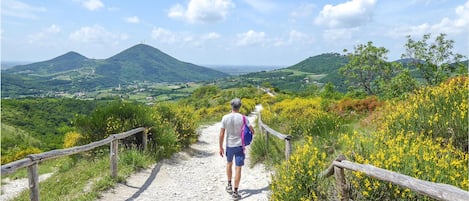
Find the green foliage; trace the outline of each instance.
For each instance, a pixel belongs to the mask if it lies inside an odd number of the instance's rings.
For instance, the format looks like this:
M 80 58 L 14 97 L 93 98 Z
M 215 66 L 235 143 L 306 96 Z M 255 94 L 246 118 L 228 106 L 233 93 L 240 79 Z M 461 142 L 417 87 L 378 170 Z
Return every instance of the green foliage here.
M 307 99 L 299 98 L 287 99 L 279 102 L 266 108 L 262 111 L 262 120 L 268 125 L 275 125 L 280 132 L 284 133 L 288 133 L 295 136 L 327 136 L 332 131 L 336 130 L 342 123 L 338 117 L 331 113 L 327 113 L 321 110 L 321 98 L 311 98 Z
M 43 168 L 46 166 L 59 166 L 58 171 L 53 174 L 50 178 L 40 183 L 39 192 L 41 196 L 41 200 L 68 200 L 72 201 L 91 200 L 97 200 L 101 192 L 109 189 L 118 182 L 129 176 L 136 170 L 145 168 L 154 163 L 154 159 L 149 155 L 147 155 L 142 152 L 133 149 L 129 150 L 120 150 L 118 164 L 118 180 L 113 179 L 110 175 L 109 158 L 109 153 L 107 152 L 92 157 L 86 156 L 80 160 L 74 160 L 69 157 L 62 158 L 56 161 L 46 161 L 40 164 L 39 168 Z M 15 200 L 30 200 L 28 190 L 21 193 Z
M 456 77 L 450 79 L 446 82 L 434 87 L 426 87 L 416 91 L 415 95 L 411 95 L 405 100 L 392 103 L 386 107 L 387 111 L 390 115 L 385 118 L 379 119 L 383 128 L 388 129 L 389 133 L 410 132 L 424 133 L 428 136 L 441 137 L 453 142 L 455 147 L 466 151 L 468 147 L 468 138 L 467 134 L 468 128 L 468 77 Z
M 82 135 L 81 144 L 86 144 L 104 139 L 111 135 L 120 133 L 139 127 L 144 127 L 149 128 L 154 124 L 147 113 L 147 106 L 139 103 L 135 103 L 116 101 L 108 104 L 107 106 L 96 109 L 93 113 L 87 116 L 78 116 L 75 123 L 79 131 Z
M 380 83 L 382 91 L 381 90 L 382 97 L 387 98 L 385 99 L 398 98 L 405 98 L 406 93 L 412 92 L 417 89 L 419 84 L 417 80 L 411 76 L 410 72 L 408 69 L 404 69 L 404 70 L 391 79 L 388 83 L 382 82 Z
M 310 57 L 302 61 L 301 62 L 290 67 L 287 68 L 297 70 L 304 72 L 307 72 L 319 74 L 326 74 L 331 73 L 337 70 L 344 65 L 347 64 L 349 59 L 346 57 L 337 53 L 325 53 L 327 54 L 323 54 L 312 57 Z
M 176 137 L 177 141 L 182 147 L 186 147 L 192 143 L 197 139 L 198 135 L 196 131 L 197 127 L 197 123 L 199 118 L 195 112 L 194 114 L 194 108 L 190 106 L 181 106 L 175 103 L 163 102 L 164 103 L 159 103 L 152 107 L 153 112 L 152 117 L 153 121 L 157 124 L 169 124 L 172 128 Z M 165 137 L 160 139 L 172 140 L 172 138 Z M 153 128 L 152 132 L 156 130 Z
M 436 37 L 434 42 L 430 43 L 431 34 L 424 34 L 422 40 L 413 40 L 409 34 L 407 37 L 407 43 L 405 44 L 406 52 L 402 54 L 402 58 L 413 58 L 412 63 L 421 73 L 424 79 L 428 85 L 435 85 L 440 83 L 449 77 L 450 73 L 454 71 L 459 65 L 463 65 L 460 61 L 463 57 L 463 55 L 452 52 L 454 41 L 446 39 L 446 34 L 441 33 Z
M 367 95 L 378 95 L 380 92 L 380 87 L 379 82 L 387 83 L 401 67 L 390 63 L 386 62 L 387 57 L 386 55 L 389 51 L 383 47 L 375 47 L 371 41 L 366 44 L 361 44 L 356 47 L 354 53 L 349 53 L 348 55 L 350 62 L 342 67 L 340 68 L 340 72 L 345 76 L 352 87 L 356 88 L 361 89 L 367 93 Z
M 227 74 L 208 68 L 180 61 L 150 46 L 142 44 L 138 44 L 125 50 L 114 56 L 104 60 L 89 59 L 76 53 L 72 52 L 66 54 L 50 60 L 16 67 L 2 71 L 2 97 L 15 97 L 32 93 L 35 95 L 44 95 L 44 91 L 67 92 L 72 93 L 84 91 L 97 91 L 104 88 L 116 87 L 120 84 L 125 84 L 129 85 L 141 82 L 167 82 L 171 83 L 180 82 L 207 81 L 229 76 Z
M 271 200 L 288 200 L 295 201 L 302 200 L 300 201 L 313 200 L 334 200 L 332 195 L 334 189 L 330 188 L 331 182 L 325 178 L 321 178 L 320 174 L 322 170 L 326 169 L 331 158 L 326 152 L 317 148 L 317 143 L 313 142 L 313 137 L 307 137 L 306 141 L 303 145 L 294 147 L 295 152 L 291 156 L 289 160 L 278 166 L 275 174 L 272 180 L 271 188 L 272 190 Z
M 1 144 L 2 142 L 1 151 L 1 164 L 5 164 L 23 158 L 17 158 L 25 155 L 19 153 L 33 153 L 31 150 L 38 150 L 37 146 L 38 147 L 42 147 L 42 143 L 37 139 L 33 137 L 28 133 L 20 129 L 1 123 Z M 29 149 L 30 151 L 25 151 Z
M 63 137 L 65 133 L 73 129 L 72 121 L 76 115 L 84 115 L 88 114 L 100 104 L 95 101 L 86 101 L 73 99 L 61 98 L 54 99 L 50 98 L 30 98 L 26 99 L 2 99 L 1 116 L 2 123 L 7 124 L 16 128 L 23 130 L 42 143 L 36 147 L 44 151 L 62 148 L 63 142 Z M 2 150 L 6 150 L 4 147 L 18 146 L 17 142 L 2 141 Z

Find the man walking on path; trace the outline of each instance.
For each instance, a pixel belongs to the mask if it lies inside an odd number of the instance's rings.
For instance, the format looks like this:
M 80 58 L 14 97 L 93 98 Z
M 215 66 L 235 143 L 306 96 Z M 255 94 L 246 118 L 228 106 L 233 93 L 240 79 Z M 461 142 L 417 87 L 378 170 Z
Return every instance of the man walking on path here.
M 245 155 L 242 144 L 241 133 L 243 125 L 243 115 L 239 113 L 240 108 L 242 104 L 240 98 L 236 98 L 231 101 L 232 112 L 223 116 L 221 124 L 219 139 L 219 153 L 222 158 L 224 154 L 226 154 L 227 162 L 226 171 L 228 180 L 228 184 L 226 188 L 227 192 L 232 194 L 233 198 L 236 199 L 242 198 L 241 197 L 238 192 L 239 185 L 241 177 L 241 171 L 243 164 L 244 166 Z M 233 157 L 235 160 L 235 171 L 234 192 L 232 185 L 232 171 Z M 248 124 L 251 131 L 254 135 L 254 130 L 250 124 L 246 117 L 246 124 Z M 226 141 L 226 153 L 223 147 L 223 142 Z M 225 137 L 225 132 L 227 136 Z

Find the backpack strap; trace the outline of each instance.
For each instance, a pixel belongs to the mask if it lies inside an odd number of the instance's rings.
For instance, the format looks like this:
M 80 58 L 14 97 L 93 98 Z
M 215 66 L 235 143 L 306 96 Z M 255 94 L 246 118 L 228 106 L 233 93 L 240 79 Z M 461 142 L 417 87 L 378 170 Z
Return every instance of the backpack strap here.
M 241 131 L 241 136 L 242 144 L 243 152 L 244 154 L 245 146 L 244 134 L 246 123 L 246 118 L 243 114 L 242 118 L 243 116 L 243 123 Z

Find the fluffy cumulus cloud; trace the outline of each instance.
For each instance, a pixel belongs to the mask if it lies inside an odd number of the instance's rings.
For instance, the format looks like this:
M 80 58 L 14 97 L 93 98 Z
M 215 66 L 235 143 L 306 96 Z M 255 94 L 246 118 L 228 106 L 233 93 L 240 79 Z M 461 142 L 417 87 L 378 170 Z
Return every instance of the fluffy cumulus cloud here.
M 27 4 L 19 1 L 13 0 L 2 0 L 2 15 L 6 16 L 22 18 L 27 19 L 38 19 L 40 14 L 41 13 L 46 11 L 47 10 L 43 7 L 38 7 Z
M 244 33 L 241 33 L 237 35 L 237 40 L 236 45 L 239 46 L 261 45 L 263 45 L 266 41 L 266 34 L 263 32 L 258 32 L 251 30 L 248 31 Z
M 132 23 L 136 24 L 140 22 L 140 19 L 136 16 L 132 16 L 130 17 L 126 17 L 125 20 L 127 23 Z
M 153 28 L 151 35 L 153 39 L 160 43 L 167 44 L 171 44 L 176 42 L 177 40 L 176 34 L 169 30 L 162 28 L 158 27 L 154 27 L 156 28 Z
M 74 42 L 92 44 L 117 45 L 118 45 L 120 41 L 126 40 L 128 37 L 126 34 L 116 33 L 111 32 L 106 30 L 105 28 L 98 25 L 95 25 L 90 27 L 91 26 L 82 27 L 79 29 L 73 32 L 69 35 L 70 40 Z
M 333 29 L 325 30 L 322 35 L 324 39 L 325 40 L 329 42 L 345 41 L 349 41 L 352 40 L 353 33 L 358 31 L 358 28 L 343 28 L 341 29 Z
M 82 2 L 82 5 L 87 9 L 92 11 L 97 10 L 100 8 L 104 7 L 104 4 L 99 0 L 86 0 Z
M 295 30 L 291 30 L 288 34 L 288 36 L 284 39 L 279 39 L 274 42 L 274 46 L 283 46 L 296 45 L 300 45 L 311 44 L 313 41 L 312 36 L 311 38 L 308 34 Z
M 319 25 L 323 25 L 332 28 L 351 28 L 360 26 L 369 22 L 372 20 L 373 11 L 376 4 L 376 0 L 353 0 L 340 4 L 334 6 L 329 4 L 325 5 L 318 15 L 315 19 L 315 24 Z
M 198 22 L 206 23 L 209 22 L 217 22 L 225 19 L 229 13 L 230 9 L 234 8 L 234 3 L 230 0 L 190 0 L 186 6 L 179 4 L 174 5 L 168 12 L 168 17 L 175 19 L 181 19 L 191 23 Z
M 32 34 L 28 35 L 28 43 L 33 44 L 42 45 L 40 44 L 48 43 L 55 40 L 56 35 L 61 32 L 61 28 L 58 26 L 54 24 L 52 24 L 52 25 L 48 27 L 37 33 Z
M 454 10 L 454 18 L 445 17 L 438 22 L 433 24 L 431 23 L 423 23 L 418 25 L 412 26 L 402 26 L 392 29 L 388 34 L 389 36 L 397 38 L 408 35 L 414 36 L 418 36 L 423 35 L 427 33 L 436 33 L 457 34 L 466 33 L 467 35 L 469 24 L 469 1 L 466 1 L 463 5 L 457 6 Z
M 213 32 L 211 32 L 202 36 L 202 39 L 208 40 L 217 39 L 221 37 L 220 34 Z

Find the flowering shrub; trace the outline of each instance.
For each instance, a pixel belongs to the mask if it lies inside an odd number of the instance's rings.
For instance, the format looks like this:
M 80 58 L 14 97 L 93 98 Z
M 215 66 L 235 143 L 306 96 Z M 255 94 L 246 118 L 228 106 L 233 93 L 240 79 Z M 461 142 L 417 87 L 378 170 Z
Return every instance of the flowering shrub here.
M 468 123 L 467 114 L 467 78 L 460 77 L 451 79 L 437 87 L 431 87 L 422 89 L 405 101 L 387 104 L 381 112 L 382 116 L 376 119 L 378 130 L 370 134 L 361 134 L 355 131 L 352 135 L 345 134 L 340 138 L 340 142 L 349 149 L 345 152 L 349 158 L 358 163 L 369 164 L 424 180 L 453 185 L 466 190 L 469 186 L 467 176 L 468 169 L 467 136 Z M 355 171 L 350 178 L 354 191 L 354 195 L 359 199 L 373 199 L 378 198 L 388 200 L 416 200 L 429 199 L 407 189 L 403 189 L 394 185 L 369 178 Z
M 74 146 L 77 145 L 81 137 L 82 137 L 80 133 L 76 132 L 67 132 L 65 135 L 64 139 L 64 143 L 63 147 L 65 148 L 69 148 Z
M 332 131 L 338 129 L 341 123 L 342 123 L 338 117 L 321 110 L 321 98 L 313 98 L 311 99 L 299 98 L 293 99 L 286 99 L 271 106 L 267 106 L 262 112 L 262 120 L 269 125 L 276 125 L 280 132 L 301 136 L 326 136 Z
M 377 107 L 381 106 L 382 104 L 375 96 L 371 96 L 363 99 L 357 99 L 345 98 L 341 100 L 337 103 L 331 107 L 331 111 L 332 111 L 342 116 L 346 116 L 348 114 L 352 112 L 357 113 L 366 113 L 374 111 Z
M 441 137 L 447 139 L 451 138 L 455 146 L 461 149 L 467 150 L 468 144 L 468 138 L 467 134 L 468 128 L 468 82 L 467 77 L 457 77 L 451 79 L 437 87 L 429 87 L 419 90 L 415 95 L 411 96 L 404 102 L 391 103 L 385 108 L 387 115 L 383 116 L 376 121 L 385 132 L 392 133 L 396 133 L 402 131 L 420 132 L 426 135 L 436 137 Z
M 368 164 L 423 180 L 453 185 L 462 189 L 469 189 L 469 182 L 467 178 L 468 166 L 467 138 L 468 122 L 468 86 L 467 77 L 456 77 L 436 87 L 423 88 L 414 95 L 409 96 L 406 100 L 385 103 L 374 118 L 373 122 L 377 127 L 361 132 L 341 133 L 338 139 L 341 150 L 349 160 L 359 163 Z M 328 140 L 327 136 L 315 136 L 314 140 L 307 136 L 303 146 L 297 146 L 290 160 L 278 167 L 272 182 L 272 200 L 329 200 L 334 199 L 334 192 L 330 191 L 335 187 L 328 180 L 318 178 L 318 174 L 326 168 L 333 159 L 327 155 L 335 152 L 329 152 L 321 143 Z M 348 181 L 351 185 L 352 200 L 432 200 L 430 198 L 420 195 L 412 191 L 387 182 L 377 180 L 358 172 L 346 171 Z M 279 129 L 293 131 L 297 122 L 305 121 L 310 118 L 317 99 L 306 100 L 298 99 L 289 100 L 285 99 L 277 104 L 265 106 L 262 112 L 262 119 L 269 125 L 280 125 Z M 359 104 L 356 108 L 362 108 L 366 112 L 376 102 L 371 100 L 366 104 Z M 314 111 L 320 115 L 324 111 Z
M 280 200 L 285 201 L 290 200 L 294 201 L 305 200 L 329 200 L 330 195 L 328 185 L 329 184 L 327 179 L 321 179 L 319 176 L 322 170 L 326 169 L 330 160 L 327 160 L 328 156 L 325 152 L 319 150 L 313 143 L 313 137 L 307 137 L 304 145 L 295 147 L 295 153 L 291 155 L 290 160 L 278 167 L 274 176 L 272 179 L 271 189 L 272 191 L 271 200 Z
M 27 155 L 40 153 L 43 152 L 39 149 L 35 147 L 27 147 L 29 148 L 22 149 L 8 155 L 4 156 L 1 157 L 1 163 L 4 164 L 8 163 L 25 158 Z

